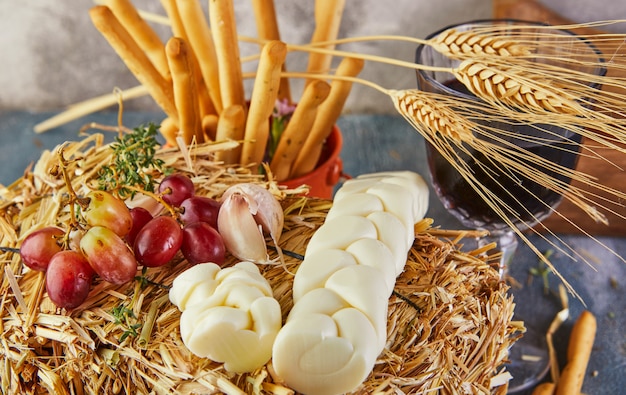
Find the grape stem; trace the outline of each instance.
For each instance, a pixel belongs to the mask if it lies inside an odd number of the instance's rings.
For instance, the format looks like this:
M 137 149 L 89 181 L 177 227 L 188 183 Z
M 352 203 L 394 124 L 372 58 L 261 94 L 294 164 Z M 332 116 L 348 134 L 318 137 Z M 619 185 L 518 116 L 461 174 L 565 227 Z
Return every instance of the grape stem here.
M 164 201 L 161 194 L 150 192 L 134 186 L 128 185 L 124 187 L 135 192 L 141 193 L 154 199 L 164 206 L 171 214 L 174 218 L 178 220 L 179 216 L 179 212 L 173 206 L 168 203 Z
M 74 229 L 80 229 L 80 224 L 76 218 L 75 203 L 85 208 L 89 203 L 89 198 L 80 198 L 76 193 L 72 185 L 70 177 L 68 173 L 68 166 L 72 161 L 67 160 L 64 156 L 65 145 L 62 145 L 57 152 L 59 161 L 58 167 L 50 171 L 52 175 L 61 175 L 68 190 L 68 194 L 69 196 L 68 201 L 70 213 L 70 217 L 67 230 L 63 239 L 63 244 L 67 246 L 69 243 L 70 232 Z

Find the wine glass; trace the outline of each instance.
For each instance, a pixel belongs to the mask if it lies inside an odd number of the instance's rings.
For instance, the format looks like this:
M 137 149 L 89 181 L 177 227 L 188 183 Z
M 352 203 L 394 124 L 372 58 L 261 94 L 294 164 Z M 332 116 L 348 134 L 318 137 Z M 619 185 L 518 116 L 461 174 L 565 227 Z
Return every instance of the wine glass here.
M 486 245 L 495 241 L 500 252 L 500 274 L 503 279 L 509 263 L 518 245 L 518 237 L 512 226 L 522 231 L 537 224 L 551 214 L 563 198 L 561 194 L 529 179 L 523 174 L 495 162 L 493 158 L 465 144 L 455 147 L 455 156 L 472 175 L 499 200 L 499 206 L 504 207 L 499 213 L 471 186 L 465 178 L 433 144 L 426 142 L 428 163 L 433 187 L 444 207 L 465 226 L 472 229 L 487 230 L 489 235 L 478 240 L 479 245 Z M 547 159 L 552 163 L 571 169 L 576 167 L 582 136 L 571 131 L 554 125 L 535 125 L 485 117 L 484 126 L 493 131 L 507 131 L 497 136 L 508 149 L 515 149 Z M 528 389 L 538 383 L 549 370 L 549 358 L 545 336 L 525 323 L 526 331 L 510 350 L 508 370 L 514 378 L 509 383 L 509 394 Z M 479 108 L 483 101 L 475 96 L 449 72 L 440 70 L 457 68 L 460 62 L 438 52 L 432 46 L 420 45 L 416 52 L 416 64 L 427 66 L 417 71 L 418 88 L 422 91 L 450 96 L 464 101 L 468 100 Z M 512 20 L 484 20 L 468 22 L 445 28 L 428 36 L 427 41 L 449 28 L 462 32 L 484 24 L 506 26 L 499 34 L 513 33 L 518 25 L 525 25 L 524 36 L 528 40 L 529 26 L 537 26 L 536 41 L 558 33 L 572 49 L 569 56 L 589 59 L 590 54 L 596 58 L 594 64 L 601 63 L 603 59 L 594 47 L 566 31 L 548 28 L 544 25 Z M 601 75 L 606 71 L 602 67 L 586 66 L 581 62 L 571 62 L 567 67 L 580 67 L 580 71 Z M 567 184 L 570 180 L 565 175 L 542 168 L 543 172 Z M 540 56 L 541 62 L 560 62 L 548 56 Z M 538 51 L 549 51 L 554 47 L 538 45 Z M 529 161 L 523 165 L 532 167 L 533 163 Z

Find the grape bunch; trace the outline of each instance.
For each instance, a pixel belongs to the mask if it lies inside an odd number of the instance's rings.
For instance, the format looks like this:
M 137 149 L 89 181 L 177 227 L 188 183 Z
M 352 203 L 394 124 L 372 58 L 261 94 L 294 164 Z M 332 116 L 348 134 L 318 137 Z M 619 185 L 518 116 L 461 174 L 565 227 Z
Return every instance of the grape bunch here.
M 68 231 L 56 226 L 48 226 L 32 232 L 23 241 L 19 250 L 23 263 L 31 269 L 46 272 L 46 290 L 52 302 L 59 307 L 67 309 L 76 308 L 86 300 L 95 276 L 113 284 L 123 284 L 134 280 L 140 266 L 147 268 L 160 267 L 171 261 L 179 251 L 189 263 L 193 265 L 204 262 L 213 262 L 222 266 L 225 260 L 225 247 L 217 228 L 217 216 L 221 205 L 215 199 L 196 195 L 193 182 L 185 175 L 176 173 L 165 177 L 159 185 L 158 195 L 170 209 L 154 216 L 146 209 L 141 206 L 130 208 L 123 201 L 106 191 L 91 191 L 81 201 L 86 202 L 82 208 L 83 224 L 71 226 Z

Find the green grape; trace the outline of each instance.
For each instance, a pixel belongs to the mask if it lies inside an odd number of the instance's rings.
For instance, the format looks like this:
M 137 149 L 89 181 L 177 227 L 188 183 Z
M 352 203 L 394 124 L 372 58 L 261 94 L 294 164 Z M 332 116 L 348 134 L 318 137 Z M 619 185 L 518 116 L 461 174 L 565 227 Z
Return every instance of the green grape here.
M 80 249 L 95 272 L 105 281 L 115 284 L 123 284 L 133 280 L 136 274 L 138 264 L 132 252 L 122 238 L 110 229 L 100 226 L 94 226 L 85 233 L 80 241 Z
M 130 211 L 123 201 L 109 193 L 104 191 L 92 191 L 86 197 L 90 200 L 87 206 L 83 211 L 83 215 L 85 219 L 90 226 L 102 226 L 110 229 L 121 237 L 125 236 L 130 230 L 132 226 L 132 219 Z

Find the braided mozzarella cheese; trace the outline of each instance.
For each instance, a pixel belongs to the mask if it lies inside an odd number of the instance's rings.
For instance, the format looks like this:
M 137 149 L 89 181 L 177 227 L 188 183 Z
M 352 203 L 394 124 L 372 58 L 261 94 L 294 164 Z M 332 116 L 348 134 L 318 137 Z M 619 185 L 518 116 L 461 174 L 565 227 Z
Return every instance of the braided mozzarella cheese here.
M 273 296 L 271 287 L 254 263 L 243 261 L 231 267 L 221 269 L 215 263 L 205 263 L 196 265 L 181 273 L 174 281 L 169 294 L 170 299 L 182 312 L 180 320 L 180 329 L 183 342 L 195 355 L 223 363 L 226 370 L 237 373 L 250 372 L 263 366 L 270 360 L 274 339 L 281 326 L 282 317 L 279 303 Z
M 278 376 L 290 387 L 299 393 L 321 395 L 341 394 L 355 390 L 369 375 L 386 344 L 387 306 L 397 277 L 404 269 L 408 252 L 414 241 L 414 224 L 424 217 L 428 204 L 428 186 L 419 174 L 408 172 L 385 172 L 366 175 L 346 181 L 337 192 L 324 224 L 314 233 L 307 246 L 305 257 L 295 276 L 293 286 L 293 307 L 284 326 L 278 333 L 273 348 L 273 366 Z

